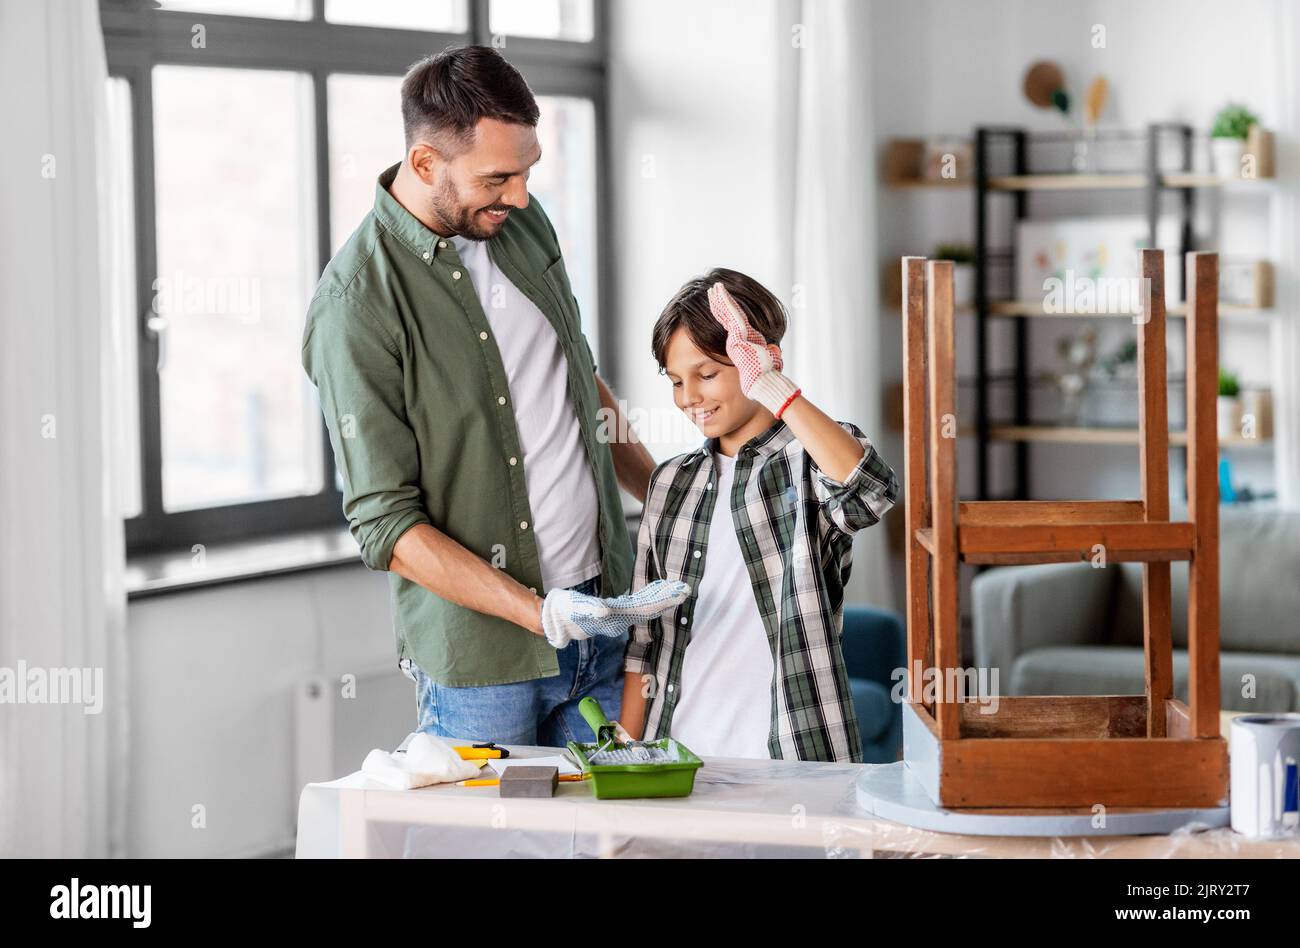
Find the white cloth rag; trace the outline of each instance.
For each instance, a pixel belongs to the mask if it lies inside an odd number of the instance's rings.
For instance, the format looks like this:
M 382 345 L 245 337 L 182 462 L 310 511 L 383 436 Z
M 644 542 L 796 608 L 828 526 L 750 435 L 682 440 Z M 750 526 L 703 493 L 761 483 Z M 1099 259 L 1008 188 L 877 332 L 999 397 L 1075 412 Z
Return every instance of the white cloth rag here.
M 411 738 L 404 753 L 390 753 L 377 748 L 369 752 L 362 765 L 362 772 L 368 777 L 382 782 L 395 789 L 412 789 L 438 783 L 459 781 L 476 776 L 480 769 L 478 764 L 462 759 L 450 744 L 421 731 Z

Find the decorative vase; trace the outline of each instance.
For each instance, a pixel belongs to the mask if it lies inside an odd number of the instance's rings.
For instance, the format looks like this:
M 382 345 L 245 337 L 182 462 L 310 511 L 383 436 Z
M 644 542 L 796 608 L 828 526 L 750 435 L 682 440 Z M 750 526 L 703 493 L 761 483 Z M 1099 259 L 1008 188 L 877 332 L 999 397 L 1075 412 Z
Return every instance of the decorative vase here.
M 1212 163 L 1215 174 L 1225 178 L 1238 178 L 1241 174 L 1241 160 L 1244 153 L 1245 143 L 1244 139 L 1228 138 L 1212 138 L 1211 143 Z
M 1241 399 L 1237 397 L 1219 396 L 1216 401 L 1217 417 L 1217 433 L 1220 440 L 1232 439 L 1241 437 L 1242 409 Z

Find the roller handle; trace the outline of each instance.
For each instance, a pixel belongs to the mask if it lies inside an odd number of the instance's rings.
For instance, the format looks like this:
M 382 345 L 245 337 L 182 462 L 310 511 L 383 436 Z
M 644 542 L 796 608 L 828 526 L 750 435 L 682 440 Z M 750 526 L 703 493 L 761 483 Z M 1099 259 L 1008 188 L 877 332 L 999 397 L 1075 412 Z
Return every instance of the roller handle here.
M 615 725 L 610 722 L 598 701 L 593 697 L 588 696 L 582 699 L 579 704 L 579 710 L 583 717 L 591 727 L 595 735 L 598 744 L 617 741 Z

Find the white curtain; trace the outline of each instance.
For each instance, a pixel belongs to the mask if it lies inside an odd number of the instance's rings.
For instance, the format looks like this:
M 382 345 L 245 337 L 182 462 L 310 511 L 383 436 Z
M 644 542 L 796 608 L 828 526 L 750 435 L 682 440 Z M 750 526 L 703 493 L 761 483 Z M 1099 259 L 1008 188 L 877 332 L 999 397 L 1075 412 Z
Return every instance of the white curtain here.
M 29 703 L 0 704 L 0 856 L 104 857 L 122 854 L 124 823 L 125 731 L 129 700 L 124 674 L 123 542 L 115 479 L 118 437 L 108 419 L 117 394 L 118 334 L 108 306 L 107 268 L 100 263 L 110 223 L 104 211 L 111 158 L 106 129 L 106 66 L 96 0 L 0 0 L 0 96 L 5 145 L 0 150 L 0 464 L 0 486 L 5 522 L 0 534 L 0 667 Z M 87 668 L 79 703 L 39 703 L 34 681 L 57 679 Z M 25 665 L 27 680 L 12 680 Z
M 794 122 L 793 278 L 791 332 L 784 349 L 792 378 L 803 380 L 815 402 L 834 418 L 856 422 L 874 441 L 882 437 L 880 322 L 875 230 L 875 173 L 870 62 L 862 50 L 869 45 L 869 4 L 854 0 L 801 0 L 792 34 L 797 92 Z M 857 535 L 848 601 L 896 609 L 886 529 L 882 524 Z M 887 458 L 902 481 L 902 458 Z M 889 516 L 901 516 L 901 505 Z

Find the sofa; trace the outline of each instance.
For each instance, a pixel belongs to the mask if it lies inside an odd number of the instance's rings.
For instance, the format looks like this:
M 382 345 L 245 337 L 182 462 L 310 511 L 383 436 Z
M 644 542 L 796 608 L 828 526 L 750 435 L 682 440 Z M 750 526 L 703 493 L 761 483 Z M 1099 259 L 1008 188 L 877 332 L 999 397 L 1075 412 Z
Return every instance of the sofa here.
M 906 642 L 903 622 L 896 613 L 865 605 L 847 605 L 844 610 L 842 648 L 862 744 L 863 760 L 868 763 L 889 763 L 898 759 L 902 748 L 902 705 L 892 699 L 891 693 L 895 685 L 894 672 L 906 666 Z
M 1001 695 L 1059 694 L 1143 694 L 1142 563 L 1119 563 L 1100 568 L 1084 562 L 994 568 L 975 576 L 972 587 L 974 665 L 998 670 Z M 1300 511 L 1223 506 L 1220 513 L 1220 656 L 1222 709 L 1229 711 L 1300 711 Z M 1172 624 L 1175 694 L 1187 701 L 1187 563 L 1172 565 Z

